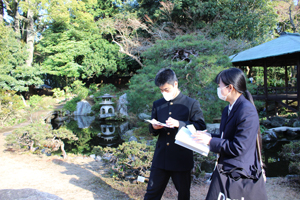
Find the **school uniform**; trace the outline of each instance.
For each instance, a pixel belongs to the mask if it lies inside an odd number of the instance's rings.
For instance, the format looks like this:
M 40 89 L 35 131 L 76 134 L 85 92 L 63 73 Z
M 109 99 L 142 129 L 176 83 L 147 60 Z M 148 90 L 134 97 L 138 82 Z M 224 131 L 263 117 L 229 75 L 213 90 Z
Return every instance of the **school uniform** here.
M 193 152 L 190 150 L 174 143 L 176 134 L 180 128 L 190 124 L 193 124 L 197 130 L 204 130 L 206 127 L 204 120 L 202 111 L 200 107 L 200 103 L 196 100 L 184 95 L 180 92 L 178 96 L 169 102 L 162 98 L 153 103 L 152 112 L 152 118 L 156 119 L 157 121 L 165 123 L 168 118 L 171 117 L 179 121 L 179 128 L 165 128 L 155 130 L 150 123 L 149 128 L 150 133 L 156 136 L 158 135 L 155 152 L 153 157 L 151 171 L 145 199 L 160 199 L 168 182 L 171 176 L 178 193 L 178 199 L 182 199 L 186 200 L 189 199 L 190 193 L 189 193 L 191 181 L 190 172 L 194 165 L 193 156 Z
M 256 148 L 256 140 L 258 132 L 259 126 L 259 119 L 257 111 L 253 104 L 242 95 L 234 102 L 234 104 L 229 113 L 229 106 L 225 107 L 222 113 L 220 128 L 220 135 L 211 135 L 213 136 L 210 142 L 210 151 L 217 153 L 219 153 L 218 163 L 223 165 L 223 170 L 228 171 L 236 167 L 242 168 L 250 175 L 254 175 L 257 170 L 254 164 L 260 162 L 256 162 L 258 158 Z M 218 187 L 217 179 L 213 178 L 208 192 L 208 196 L 210 196 L 214 189 L 214 187 Z M 256 166 L 261 170 L 260 166 Z

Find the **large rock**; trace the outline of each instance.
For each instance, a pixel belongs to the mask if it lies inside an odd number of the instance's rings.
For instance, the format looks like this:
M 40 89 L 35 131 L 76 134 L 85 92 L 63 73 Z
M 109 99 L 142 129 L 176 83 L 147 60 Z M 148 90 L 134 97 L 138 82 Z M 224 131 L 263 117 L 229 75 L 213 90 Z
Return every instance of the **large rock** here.
M 95 116 L 82 116 L 78 115 L 74 117 L 74 120 L 76 120 L 79 128 L 88 128 L 95 119 Z
M 119 98 L 119 100 L 117 106 L 117 112 L 122 115 L 124 116 L 128 116 L 127 104 L 128 104 L 127 98 L 127 94 L 126 93 L 122 95 Z
M 125 141 L 129 140 L 130 137 L 134 135 L 134 134 L 133 130 L 129 130 L 127 131 L 123 134 L 121 135 L 121 139 Z
M 27 188 L 29 189 L 6 189 L 0 190 L 0 199 L 3 200 L 63 200 L 63 199 L 55 195 L 49 193 L 38 191 L 40 190 L 33 189 Z
M 263 135 L 262 138 L 263 141 L 267 142 L 276 141 L 278 139 L 276 134 L 275 131 L 274 131 L 270 129 L 271 130 L 266 130 Z
M 270 119 L 271 121 L 271 126 L 274 127 L 280 127 L 284 125 L 285 125 L 286 121 L 285 118 L 279 117 L 274 117 Z
M 129 122 L 126 122 L 120 125 L 120 130 L 121 134 L 125 133 L 129 128 Z
M 300 127 L 300 121 L 298 120 L 293 123 L 293 127 Z
M 288 130 L 296 131 L 300 131 L 300 127 L 291 127 L 283 126 L 281 127 L 272 128 L 269 130 L 272 130 L 276 132 L 284 132 Z
M 263 125 L 267 127 L 269 127 L 271 125 L 271 121 L 267 119 L 265 121 L 264 119 L 261 123 L 261 125 Z
M 298 134 L 294 131 L 290 129 L 288 129 L 285 134 L 287 135 L 285 136 L 292 137 L 296 137 L 297 135 Z
M 91 106 L 87 101 L 83 100 L 79 102 L 77 102 L 76 111 L 74 113 L 75 116 L 78 115 L 82 116 L 90 114 L 92 112 L 91 107 Z
M 275 131 L 279 137 L 283 138 L 287 136 L 288 137 L 291 139 L 291 137 L 294 138 L 292 137 L 297 137 L 297 133 L 300 132 L 300 127 L 291 127 L 284 126 L 280 127 L 272 128 L 271 130 Z
M 219 123 L 216 123 L 212 124 L 206 124 L 207 127 L 206 128 L 207 132 L 212 134 L 216 134 L 219 135 L 220 133 L 219 132 L 220 124 Z
M 279 141 L 274 141 L 272 142 L 267 142 L 263 144 L 265 150 L 266 149 L 270 149 L 274 147 L 277 143 Z
M 137 138 L 135 136 L 131 136 L 128 141 L 129 142 L 134 141 L 138 142 Z
M 151 116 L 144 113 L 140 113 L 139 115 L 138 113 L 138 118 L 143 121 L 146 119 L 151 119 Z

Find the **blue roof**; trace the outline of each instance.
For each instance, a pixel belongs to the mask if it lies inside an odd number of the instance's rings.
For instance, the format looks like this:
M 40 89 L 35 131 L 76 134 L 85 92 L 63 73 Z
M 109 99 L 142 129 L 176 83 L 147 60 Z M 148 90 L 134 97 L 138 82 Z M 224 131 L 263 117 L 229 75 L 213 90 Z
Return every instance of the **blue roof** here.
M 271 57 L 300 52 L 300 34 L 296 33 L 284 33 L 279 37 L 275 39 L 270 41 L 238 53 L 229 57 L 230 58 L 232 63 L 239 62 L 248 61 L 266 58 Z

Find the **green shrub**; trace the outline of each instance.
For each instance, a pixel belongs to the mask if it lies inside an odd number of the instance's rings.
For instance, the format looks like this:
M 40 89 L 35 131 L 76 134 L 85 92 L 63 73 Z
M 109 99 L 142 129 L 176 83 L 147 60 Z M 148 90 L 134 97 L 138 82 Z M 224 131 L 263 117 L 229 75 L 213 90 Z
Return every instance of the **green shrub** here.
M 72 97 L 72 88 L 68 86 L 65 86 L 64 89 L 65 93 L 65 97 L 67 98 Z
M 66 110 L 71 111 L 69 112 L 73 112 L 76 111 L 77 103 L 78 102 L 81 100 L 80 97 L 74 97 L 74 98 L 69 101 L 68 101 L 65 103 L 63 108 Z
M 24 110 L 25 106 L 20 95 L 16 95 L 14 91 L 7 91 L 0 89 L 0 126 L 7 126 L 14 125 L 22 121 L 24 121 L 25 114 Z
M 46 139 L 52 136 L 51 129 L 52 131 L 51 125 L 40 122 L 41 123 L 38 123 L 30 124 L 24 127 L 20 128 L 14 130 L 12 134 L 10 134 L 6 137 L 7 145 L 16 149 L 27 148 L 31 151 L 34 151 L 35 148 L 42 148 L 46 143 Z
M 220 71 L 232 66 L 228 57 L 230 55 L 235 51 L 234 45 L 228 45 L 232 42 L 226 38 L 218 39 L 210 39 L 206 38 L 202 35 L 198 34 L 188 35 L 175 37 L 177 39 L 166 41 L 157 41 L 155 45 L 143 53 L 145 67 L 137 71 L 137 74 L 132 77 L 130 81 L 128 93 L 129 111 L 136 113 L 144 112 L 147 113 L 151 113 L 152 102 L 162 97 L 160 90 L 155 86 L 154 81 L 157 72 L 162 68 L 170 68 L 174 70 L 177 76 L 179 83 L 179 88 L 182 93 L 199 101 L 206 121 L 208 122 L 212 122 L 214 118 L 219 118 L 223 109 L 227 104 L 219 100 L 217 96 L 217 86 L 214 82 L 215 77 Z M 178 55 L 180 51 L 190 52 L 188 59 L 182 60 Z
M 266 130 L 268 130 L 264 125 L 260 125 L 260 131 L 262 135 L 263 135 Z
M 104 148 L 100 146 L 94 147 L 92 152 L 97 156 L 98 155 L 102 156 L 102 158 L 108 161 L 112 165 L 110 173 L 112 177 L 118 180 L 126 179 L 126 177 L 131 177 L 132 180 L 137 179 L 137 176 L 143 176 L 148 178 L 150 174 L 150 169 L 157 139 L 157 137 L 155 137 L 150 145 L 146 145 L 145 141 L 141 143 L 138 143 L 134 141 L 129 142 L 125 142 L 117 148 L 106 147 Z M 211 166 L 212 166 L 211 172 L 213 169 L 213 167 L 216 160 L 216 156 L 211 152 L 209 154 L 207 158 L 199 154 L 194 152 L 194 156 L 195 166 L 192 172 L 193 180 L 195 182 L 201 182 L 201 178 L 205 175 L 205 171 L 201 169 L 203 162 Z
M 75 80 L 71 86 L 72 86 L 73 93 L 77 95 L 80 99 L 84 99 L 88 96 L 89 90 L 88 88 L 84 87 L 84 83 L 81 82 L 83 81 L 76 80 L 76 82 Z
M 47 109 L 51 107 L 55 101 L 56 100 L 51 97 L 48 97 L 44 95 L 42 96 L 36 95 L 32 95 L 34 96 L 31 96 L 29 101 L 28 102 L 29 106 L 30 104 L 31 110 L 34 110 Z
M 33 152 L 37 151 L 40 152 L 43 148 L 49 153 L 54 151 L 61 150 L 65 159 L 66 153 L 64 149 L 64 144 L 62 140 L 64 139 L 69 140 L 77 140 L 78 138 L 69 130 L 63 127 L 57 130 L 52 130 L 51 124 L 46 124 L 43 122 L 36 122 L 38 123 L 33 123 L 26 126 L 14 130 L 13 133 L 8 135 L 5 139 L 7 142 L 7 146 L 16 150 L 21 149 L 27 149 Z
M 139 127 L 133 130 L 135 131 L 133 131 L 135 136 L 138 138 L 142 137 L 143 138 L 146 140 L 150 140 L 154 138 L 153 137 L 149 132 L 149 123 L 142 122 L 138 121 L 140 122 L 137 122 L 137 127 Z M 157 138 L 156 136 L 155 138 Z
M 89 90 L 89 94 L 93 94 L 97 92 L 98 88 L 97 84 L 93 83 L 91 85 L 90 83 Z
M 31 96 L 28 102 L 33 110 L 34 110 L 38 109 L 41 105 L 42 99 L 44 99 L 40 96 L 38 95 L 34 95 L 32 96 Z
M 113 166 L 112 168 L 111 175 L 118 179 L 124 179 L 129 176 L 133 176 L 136 180 L 138 175 L 139 176 L 149 177 L 150 172 L 149 169 L 150 169 L 154 152 L 154 146 L 149 146 L 144 143 L 138 143 L 134 141 L 129 142 L 125 142 L 117 148 L 105 147 L 105 148 L 98 146 L 99 147 L 94 147 L 93 152 L 94 154 L 106 157 L 106 156 L 110 157 L 110 161 Z
M 300 174 L 300 141 L 294 141 L 287 144 L 286 144 L 282 147 L 282 151 L 278 154 L 280 155 L 286 159 L 290 161 L 289 168 L 289 172 L 292 173 L 296 174 Z
M 59 88 L 55 88 L 51 91 L 55 92 L 53 94 L 54 99 L 55 98 L 64 97 L 65 95 L 65 94 L 64 90 L 62 90 Z

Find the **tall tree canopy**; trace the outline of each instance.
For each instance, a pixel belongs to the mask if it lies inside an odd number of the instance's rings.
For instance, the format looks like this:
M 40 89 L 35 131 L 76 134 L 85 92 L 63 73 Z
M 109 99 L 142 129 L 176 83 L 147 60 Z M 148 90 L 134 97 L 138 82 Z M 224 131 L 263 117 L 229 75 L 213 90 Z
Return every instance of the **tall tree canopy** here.
M 275 9 L 279 17 L 278 18 L 277 26 L 275 30 L 277 34 L 279 34 L 283 32 L 290 32 L 295 33 L 300 31 L 300 10 L 299 1 L 295 2 L 294 0 L 274 0 L 273 3 Z
M 179 0 L 161 1 L 160 4 L 156 1 L 148 7 L 150 1 L 141 0 L 141 9 L 138 11 L 141 17 L 145 17 L 146 13 L 150 13 L 149 19 L 159 24 L 165 28 L 177 26 L 176 27 L 186 33 L 197 30 L 201 30 L 207 32 L 212 36 L 216 36 L 222 33 L 233 39 L 246 39 L 252 41 L 258 38 L 262 38 L 274 28 L 276 16 L 273 9 L 270 4 L 270 1 L 264 0 L 220 0 L 216 1 L 214 0 Z
M 28 58 L 27 56 L 26 63 L 28 66 L 32 66 L 34 50 L 35 39 L 38 33 L 42 32 L 47 26 L 49 22 L 56 21 L 60 22 L 62 21 L 67 22 L 71 22 L 71 18 L 77 18 L 75 26 L 81 24 L 84 28 L 88 29 L 91 24 L 93 20 L 93 16 L 89 12 L 88 8 L 92 7 L 95 2 L 94 0 L 77 1 L 71 0 L 72 1 L 58 0 L 51 1 L 44 0 L 9 0 L 5 1 L 6 5 L 6 9 L 9 16 L 13 19 L 12 23 L 15 31 L 18 35 L 20 39 L 27 44 Z
M 56 0 L 52 1 L 40 0 L 8 0 L 0 2 L 5 3 L 3 7 L 13 20 L 5 22 L 12 27 L 16 34 L 17 42 L 24 53 L 25 63 L 16 64 L 15 68 L 26 65 L 35 68 L 30 70 L 36 70 L 52 76 L 57 83 L 52 86 L 64 86 L 70 84 L 77 79 L 87 79 L 101 75 L 109 76 L 115 73 L 129 72 L 132 68 L 134 73 L 137 68 L 148 68 L 149 57 L 142 53 L 157 43 L 162 45 L 162 41 L 174 41 L 178 36 L 203 34 L 206 39 L 214 39 L 223 34 L 230 39 L 239 39 L 248 42 L 261 42 L 275 29 L 276 17 L 269 0 L 163 0 L 159 1 L 141 0 L 132 1 L 116 0 L 85 0 L 81 1 L 71 0 Z M 25 47 L 27 54 L 23 51 Z M 22 43 L 26 44 L 23 48 Z
M 143 53 L 144 61 L 146 66 L 139 70 L 137 74 L 132 77 L 130 82 L 128 94 L 129 106 L 132 112 L 151 112 L 152 105 L 153 101 L 162 98 L 161 91 L 154 85 L 154 79 L 157 72 L 162 68 L 171 68 L 176 72 L 179 83 L 179 89 L 185 94 L 198 100 L 202 104 L 204 115 L 209 122 L 220 113 L 223 105 L 219 103 L 213 105 L 210 103 L 218 100 L 216 93 L 216 84 L 213 84 L 213 81 L 218 72 L 219 72 L 223 69 L 231 66 L 228 56 L 244 46 L 236 41 L 229 40 L 225 37 L 219 37 L 215 39 L 207 38 L 199 33 L 200 34 L 189 34 L 177 37 L 173 40 L 158 40 L 155 45 Z
M 39 77 L 42 72 L 39 68 L 35 67 L 31 67 L 26 65 L 26 61 L 28 53 L 24 44 L 19 42 L 16 38 L 14 31 L 9 27 L 5 26 L 0 22 L 0 33 L 1 31 L 0 38 L 0 72 L 1 70 L 0 79 L 0 88 L 7 90 L 24 91 L 28 90 L 28 86 L 39 84 L 43 83 Z
M 94 76 L 104 75 L 108 76 L 114 73 L 119 69 L 126 67 L 120 58 L 123 56 L 118 54 L 119 47 L 102 38 L 101 34 L 100 34 L 94 30 L 88 31 L 84 31 L 79 28 L 66 24 L 65 25 L 54 23 L 44 32 L 43 37 L 39 42 L 37 46 L 37 50 L 40 55 L 40 62 L 42 62 L 42 66 L 46 68 L 49 74 L 64 77 L 65 82 L 60 83 L 64 86 L 70 84 L 69 79 L 72 80 L 75 78 L 83 78 L 81 79 L 91 78 Z
M 47 29 L 42 33 L 42 37 L 37 45 L 37 52 L 36 61 L 46 68 L 48 73 L 57 77 L 64 77 L 63 79 L 59 79 L 59 86 L 64 86 L 72 83 L 75 78 L 80 78 L 84 79 L 102 75 L 108 76 L 114 73 L 118 70 L 122 70 L 125 66 L 122 60 L 123 55 L 118 52 L 118 46 L 110 41 L 102 37 L 102 35 L 95 22 L 97 20 L 115 15 L 118 10 L 114 2 L 112 1 L 91 1 L 83 3 L 79 7 L 74 5 L 74 10 L 77 12 L 70 11 L 67 6 L 63 13 L 59 15 L 58 13 L 52 17 L 52 21 L 48 23 Z

